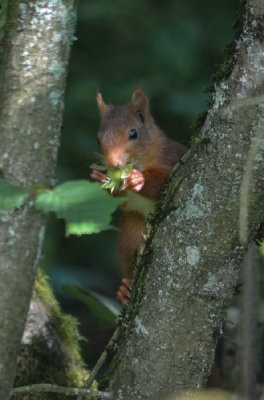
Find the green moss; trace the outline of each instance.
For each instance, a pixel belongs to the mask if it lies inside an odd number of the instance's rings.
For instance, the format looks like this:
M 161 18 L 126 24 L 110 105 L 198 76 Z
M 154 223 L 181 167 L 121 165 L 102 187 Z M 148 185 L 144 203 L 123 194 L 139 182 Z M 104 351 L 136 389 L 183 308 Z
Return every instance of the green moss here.
M 18 0 L 9 0 L 7 14 L 7 18 L 6 23 L 4 28 L 5 32 L 6 32 L 17 27 L 17 25 L 20 13 L 19 8 L 20 1 Z
M 221 64 L 217 72 L 213 74 L 212 79 L 214 81 L 217 83 L 219 83 L 224 80 L 228 79 L 233 69 L 234 64 L 234 60 L 232 59 L 227 59 Z
M 196 132 L 200 132 L 200 130 L 202 127 L 204 123 L 208 113 L 208 110 L 205 110 L 197 114 L 192 125 L 191 126 Z M 192 135 L 191 142 L 191 147 L 193 143 L 193 139 L 195 142 L 195 136 L 193 137 Z
M 39 269 L 32 301 L 40 301 L 44 307 L 49 319 L 45 327 L 47 334 L 47 338 L 43 335 L 37 335 L 33 336 L 29 344 L 23 344 L 19 356 L 20 360 L 15 381 L 15 387 L 38 383 L 51 383 L 63 386 L 78 387 L 82 386 L 88 375 L 84 369 L 79 349 L 79 341 L 80 337 L 77 330 L 77 321 L 72 317 L 62 313 L 59 305 L 54 297 L 50 286 L 44 272 Z M 42 400 L 58 400 L 67 399 L 62 395 L 48 393 L 39 395 L 38 394 L 30 395 L 16 396 L 16 399 L 31 400 L 41 399 Z M 52 342 L 46 339 L 52 336 Z

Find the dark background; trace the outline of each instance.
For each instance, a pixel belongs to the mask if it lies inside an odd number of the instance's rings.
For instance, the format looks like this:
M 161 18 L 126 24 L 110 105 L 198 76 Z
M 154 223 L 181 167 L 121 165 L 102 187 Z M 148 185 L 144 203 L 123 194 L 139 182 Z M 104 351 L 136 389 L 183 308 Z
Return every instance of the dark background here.
M 96 161 L 95 152 L 99 152 L 96 136 L 100 120 L 95 101 L 97 90 L 101 92 L 106 102 L 116 105 L 127 103 L 133 90 L 140 86 L 149 94 L 152 113 L 158 125 L 171 137 L 188 145 L 191 137 L 195 132 L 191 126 L 197 113 L 205 109 L 209 95 L 204 93 L 204 89 L 212 85 L 211 77 L 225 58 L 222 50 L 224 46 L 233 40 L 232 24 L 236 21 L 239 4 L 237 0 L 214 1 L 210 0 L 125 0 L 80 0 L 79 4 L 76 40 L 73 46 L 69 70 L 64 121 L 57 173 L 58 182 L 89 178 L 91 164 Z M 80 320 L 80 333 L 88 340 L 81 342 L 85 359 L 89 368 L 91 368 L 111 335 L 113 328 L 95 316 L 88 307 L 67 295 L 63 289 L 64 284 L 86 288 L 114 299 L 120 280 L 115 249 L 116 231 L 108 231 L 97 234 L 66 238 L 63 221 L 57 220 L 51 216 L 44 248 L 43 264 L 52 281 L 55 292 L 65 311 L 71 313 Z

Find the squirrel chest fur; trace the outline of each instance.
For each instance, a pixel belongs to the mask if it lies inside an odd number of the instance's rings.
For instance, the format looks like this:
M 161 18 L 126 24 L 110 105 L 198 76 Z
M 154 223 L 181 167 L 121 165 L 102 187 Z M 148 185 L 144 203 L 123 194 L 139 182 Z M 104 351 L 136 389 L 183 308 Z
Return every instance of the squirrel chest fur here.
M 127 212 L 129 211 L 133 211 L 137 212 L 141 214 L 146 218 L 148 217 L 149 213 L 153 213 L 154 211 L 156 201 L 153 200 L 142 196 L 141 195 L 130 190 L 127 190 L 126 194 L 127 198 L 127 200 L 122 208 L 123 208 L 123 210 Z
M 97 94 L 97 103 L 101 116 L 101 123 L 98 135 L 98 141 L 100 145 L 104 164 L 110 168 L 123 168 L 128 164 L 133 164 L 133 171 L 129 173 L 121 190 L 113 195 L 118 196 L 126 196 L 126 201 L 122 207 L 123 213 L 120 224 L 118 240 L 118 255 L 123 277 L 123 285 L 119 288 L 118 297 L 121 302 L 125 302 L 129 283 L 133 276 L 133 272 L 130 266 L 131 261 L 139 245 L 146 227 L 146 219 L 149 213 L 154 211 L 155 204 L 159 197 L 162 185 L 168 178 L 173 167 L 186 152 L 187 148 L 183 145 L 173 141 L 164 134 L 155 123 L 149 111 L 149 100 L 142 90 L 134 90 L 129 103 L 123 106 L 114 106 L 105 104 L 100 93 Z M 91 177 L 100 182 L 105 182 L 107 178 L 105 174 L 93 168 Z

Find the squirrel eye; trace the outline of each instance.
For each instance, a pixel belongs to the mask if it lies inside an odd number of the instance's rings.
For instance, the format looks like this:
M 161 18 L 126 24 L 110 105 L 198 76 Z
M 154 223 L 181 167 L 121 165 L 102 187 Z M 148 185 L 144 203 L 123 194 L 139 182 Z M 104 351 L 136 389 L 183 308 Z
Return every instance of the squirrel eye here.
M 134 128 L 130 130 L 129 135 L 129 140 L 133 140 L 138 138 L 138 134 L 136 128 L 135 130 Z

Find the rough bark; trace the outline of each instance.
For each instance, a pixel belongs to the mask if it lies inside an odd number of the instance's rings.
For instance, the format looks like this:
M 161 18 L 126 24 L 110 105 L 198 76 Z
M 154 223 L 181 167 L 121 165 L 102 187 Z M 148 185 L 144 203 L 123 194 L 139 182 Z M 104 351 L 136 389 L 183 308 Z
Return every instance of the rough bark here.
M 4 178 L 15 185 L 26 186 L 40 184 L 48 187 L 52 184 L 61 127 L 66 73 L 75 22 L 75 0 L 30 0 L 9 1 L 7 31 L 4 41 L 4 57 L 0 87 L 1 96 L 0 103 L 0 139 L 1 147 L 0 162 Z M 33 209 L 32 202 L 28 201 L 25 206 L 0 216 L 0 296 L 0 399 L 8 399 L 14 379 L 18 352 L 28 310 L 45 230 L 45 218 Z
M 263 122 L 264 112 L 260 97 L 257 102 L 255 96 L 262 96 L 264 87 L 264 46 L 263 39 L 264 1 L 246 1 L 238 27 L 242 31 L 235 43 L 236 54 L 231 75 L 216 86 L 212 106 L 195 145 L 191 149 L 182 165 L 173 175 L 172 181 L 155 216 L 154 228 L 147 241 L 140 264 L 138 281 L 132 293 L 132 301 L 125 311 L 121 323 L 121 334 L 114 359 L 108 372 L 106 387 L 121 399 L 159 400 L 186 390 L 198 390 L 204 387 L 213 362 L 215 347 L 237 280 L 241 264 L 259 224 L 263 217 L 264 181 L 263 145 Z M 244 243 L 239 240 L 239 214 L 241 201 L 246 195 L 241 189 L 244 173 L 254 146 L 258 140 L 260 145 L 250 171 L 249 188 L 249 203 L 246 209 L 248 223 Z M 171 212 L 166 216 L 165 212 L 168 206 Z

